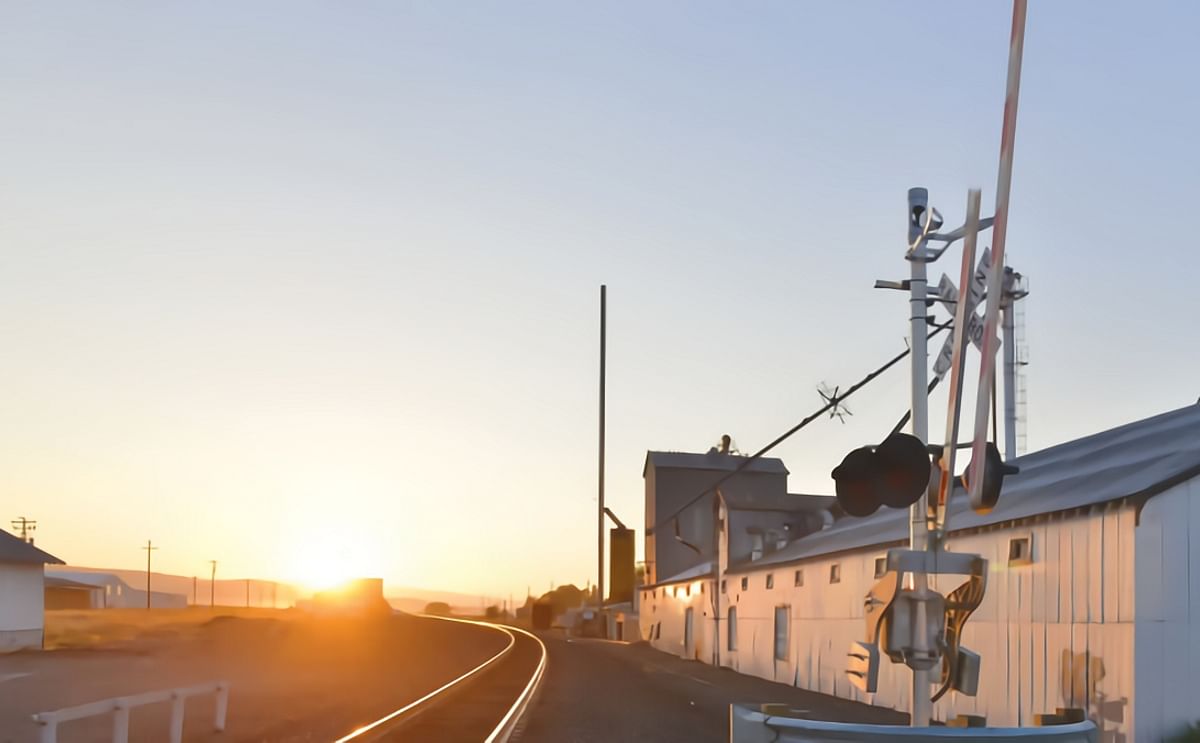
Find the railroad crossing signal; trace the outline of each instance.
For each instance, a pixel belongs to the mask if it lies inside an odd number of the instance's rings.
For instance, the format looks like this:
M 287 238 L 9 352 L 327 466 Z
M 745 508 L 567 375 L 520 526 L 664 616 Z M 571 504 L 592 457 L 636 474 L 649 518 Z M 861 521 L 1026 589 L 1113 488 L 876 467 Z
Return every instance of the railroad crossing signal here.
M 979 488 L 972 488 L 968 478 L 969 474 L 977 471 L 973 459 L 962 479 L 964 486 L 970 494 L 971 506 L 978 513 L 987 514 L 994 508 L 1000 497 L 1003 480 L 1006 475 L 1019 473 L 1019 468 L 1005 463 L 995 443 L 987 442 L 984 448 L 984 457 L 980 472 L 981 484 Z
M 851 451 L 830 475 L 835 481 L 835 491 L 839 504 L 849 515 L 861 517 L 871 515 L 882 505 L 894 508 L 907 508 L 920 499 L 928 485 L 931 473 L 929 454 L 924 444 L 917 437 L 904 433 L 893 433 L 879 445 L 863 447 Z

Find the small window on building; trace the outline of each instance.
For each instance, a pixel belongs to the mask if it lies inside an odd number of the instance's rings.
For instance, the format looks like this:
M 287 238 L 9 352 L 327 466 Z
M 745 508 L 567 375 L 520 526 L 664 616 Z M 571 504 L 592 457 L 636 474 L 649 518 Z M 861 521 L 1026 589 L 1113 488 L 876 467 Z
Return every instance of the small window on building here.
M 702 582 L 700 585 L 700 593 L 703 595 L 705 592 L 705 586 Z
M 737 651 L 737 614 L 736 607 L 730 607 L 728 610 L 727 633 L 727 650 L 732 651 Z
M 776 660 L 784 661 L 788 660 L 789 641 L 789 625 L 790 607 L 786 606 L 779 606 L 775 608 L 774 621 L 774 637 L 775 643 L 774 652 L 774 656 Z
M 773 574 L 767 574 L 765 578 L 765 586 L 767 590 L 773 589 L 774 585 Z
M 1031 538 L 1029 537 L 1010 538 L 1008 564 L 1012 566 L 1027 565 L 1032 563 Z
M 829 582 L 832 584 L 841 582 L 841 578 L 840 567 L 840 563 L 835 563 L 830 566 Z
M 794 574 L 794 586 L 798 587 L 802 587 L 804 584 L 804 574 L 802 569 L 797 569 Z
M 671 594 L 673 597 L 677 597 L 678 593 L 678 586 L 673 586 L 671 589 Z
M 655 628 L 654 639 L 661 639 L 661 622 L 657 622 Z
M 726 581 L 723 578 L 720 583 L 720 592 L 724 595 L 727 591 Z
M 691 592 L 691 586 L 689 583 L 685 588 L 685 596 L 690 596 Z
M 887 571 L 887 557 L 877 557 L 874 562 L 874 578 L 881 578 Z
M 748 590 L 748 577 L 743 576 L 740 585 L 742 590 Z
M 651 593 L 652 594 L 652 598 L 656 599 L 657 597 L 657 589 L 653 589 Z

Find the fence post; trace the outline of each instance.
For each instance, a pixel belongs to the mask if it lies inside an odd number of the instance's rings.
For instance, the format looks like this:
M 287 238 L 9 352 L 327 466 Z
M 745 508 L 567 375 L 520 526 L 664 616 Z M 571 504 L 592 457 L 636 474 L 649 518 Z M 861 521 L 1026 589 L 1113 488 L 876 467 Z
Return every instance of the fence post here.
M 215 716 L 214 727 L 217 732 L 222 732 L 225 730 L 229 695 L 229 684 L 222 682 L 217 684 L 217 693 L 215 709 Z
M 183 737 L 183 730 L 186 698 L 176 689 L 171 695 L 171 714 L 169 734 L 169 739 L 170 743 L 182 743 Z
M 57 743 L 57 722 L 48 722 L 38 719 L 37 721 L 40 727 L 40 743 Z
M 119 698 L 115 700 L 113 716 L 113 743 L 128 743 L 129 727 L 129 709 L 125 699 Z

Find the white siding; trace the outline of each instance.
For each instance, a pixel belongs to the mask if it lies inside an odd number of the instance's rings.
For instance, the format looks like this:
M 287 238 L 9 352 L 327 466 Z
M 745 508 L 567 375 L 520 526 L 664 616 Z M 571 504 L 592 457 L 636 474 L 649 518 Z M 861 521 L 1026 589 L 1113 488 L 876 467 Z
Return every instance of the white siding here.
M 1036 713 L 1054 712 L 1057 707 L 1085 707 L 1113 741 L 1120 735 L 1133 740 L 1134 632 L 1132 599 L 1134 538 L 1132 506 L 1095 510 L 1090 513 L 951 538 L 950 550 L 980 554 L 989 561 L 988 585 L 983 603 L 965 626 L 963 645 L 983 655 L 979 695 L 971 698 L 950 692 L 935 705 L 935 717 L 945 720 L 962 713 L 986 715 L 991 725 L 1030 725 Z M 874 579 L 874 561 L 884 550 L 871 548 L 791 565 L 764 568 L 748 574 L 748 590 L 740 590 L 740 574 L 726 576 L 729 595 L 722 597 L 722 606 L 738 606 L 738 649 L 730 654 L 721 635 L 721 664 L 753 675 L 825 693 L 903 710 L 909 707 L 911 676 L 906 667 L 885 661 L 880 671 L 878 693 L 866 696 L 849 684 L 844 673 L 849 643 L 863 639 L 863 597 Z M 676 600 L 664 606 L 660 588 L 658 615 L 643 613 L 643 622 L 671 615 L 678 630 L 669 630 L 665 620 L 658 647 L 679 654 L 682 648 L 682 604 Z M 791 605 L 791 651 L 786 661 L 774 660 L 773 623 L 775 606 Z M 1008 566 L 1009 539 L 1030 537 L 1033 559 L 1030 565 Z M 943 594 L 958 586 L 962 578 L 946 575 L 935 583 Z M 1176 690 L 1179 695 L 1200 687 L 1200 661 L 1197 657 L 1195 681 Z M 830 584 L 830 566 L 840 565 L 841 582 Z M 804 568 L 804 587 L 792 585 L 796 568 Z M 765 589 L 765 574 L 775 573 L 774 590 Z M 1143 667 L 1139 656 L 1137 665 L 1139 689 Z M 1200 711 L 1200 699 L 1191 706 Z M 1190 663 L 1186 654 L 1178 662 Z
M 717 648 L 721 647 L 721 656 L 725 655 L 724 644 L 717 645 L 715 613 L 712 598 L 718 586 L 710 577 L 693 581 L 642 590 L 639 617 L 641 637 L 657 649 L 681 657 L 714 663 Z M 685 643 L 685 613 L 688 608 L 693 609 L 693 649 L 689 655 Z M 722 644 L 724 622 L 719 622 L 722 626 Z
M 11 650 L 27 647 L 40 647 L 44 620 L 44 589 L 43 566 L 39 564 L 33 565 L 9 563 L 0 563 L 0 649 Z
M 43 566 L 39 564 L 34 565 L 7 563 L 0 563 L 0 630 L 20 630 L 39 629 L 43 628 L 44 604 L 44 592 Z
M 1136 552 L 1134 604 L 1136 608 L 1135 631 L 1137 654 L 1134 672 L 1138 694 L 1134 701 L 1137 740 L 1157 740 L 1200 718 L 1200 501 L 1200 483 L 1192 479 L 1150 499 L 1141 513 L 1140 525 L 1136 529 Z M 1193 549 L 1190 537 L 1197 534 L 1197 545 Z

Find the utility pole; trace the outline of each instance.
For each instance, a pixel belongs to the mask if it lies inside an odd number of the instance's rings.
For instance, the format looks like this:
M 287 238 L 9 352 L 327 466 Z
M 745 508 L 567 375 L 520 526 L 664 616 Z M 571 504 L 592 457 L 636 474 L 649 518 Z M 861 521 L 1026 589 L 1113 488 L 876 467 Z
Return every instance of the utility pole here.
M 604 601 L 604 577 L 605 495 L 605 419 L 606 347 L 606 284 L 600 286 L 600 351 L 599 374 L 599 427 L 598 450 L 598 533 L 598 557 L 597 606 L 602 608 Z
M 22 541 L 32 545 L 35 543 L 32 534 L 36 529 L 37 524 L 36 520 L 30 520 L 22 516 L 11 521 L 12 527 L 15 531 L 19 531 L 19 536 Z
M 146 608 L 148 611 L 151 607 L 151 557 L 152 551 L 159 549 L 153 546 L 151 540 L 148 540 L 146 546 L 141 549 L 147 550 L 146 585 Z
M 193 587 L 192 606 L 196 605 L 197 601 L 197 576 L 193 576 Z
M 215 608 L 215 576 L 218 560 L 209 560 L 211 566 L 210 589 L 210 609 Z
M 245 605 L 248 609 L 250 605 L 250 579 L 245 579 Z

